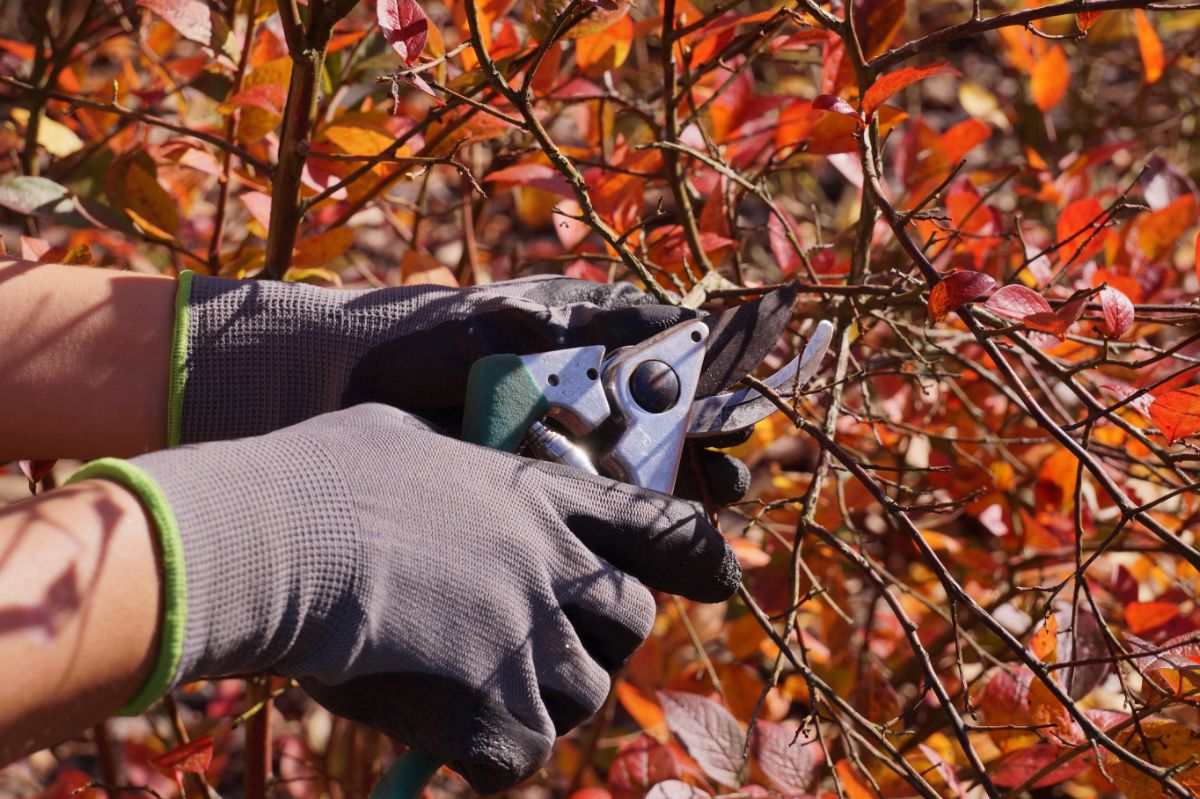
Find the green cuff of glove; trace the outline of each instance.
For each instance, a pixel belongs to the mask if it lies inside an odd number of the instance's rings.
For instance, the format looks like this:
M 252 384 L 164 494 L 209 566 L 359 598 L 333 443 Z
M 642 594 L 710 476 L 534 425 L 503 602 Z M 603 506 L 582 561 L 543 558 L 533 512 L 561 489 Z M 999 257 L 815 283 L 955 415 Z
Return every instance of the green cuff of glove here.
M 139 691 L 119 712 L 123 715 L 140 715 L 171 687 L 182 656 L 187 610 L 187 588 L 182 539 L 174 513 L 164 492 L 149 474 L 130 462 L 114 458 L 104 458 L 86 464 L 69 479 L 68 484 L 90 479 L 108 479 L 129 489 L 139 498 L 153 522 L 160 546 L 164 596 L 162 621 L 159 632 L 159 644 L 154 669 Z
M 172 338 L 167 416 L 167 447 L 177 446 L 180 442 L 184 392 L 186 380 L 187 337 L 189 322 L 189 303 L 194 272 L 185 270 L 179 274 L 175 305 L 175 319 Z

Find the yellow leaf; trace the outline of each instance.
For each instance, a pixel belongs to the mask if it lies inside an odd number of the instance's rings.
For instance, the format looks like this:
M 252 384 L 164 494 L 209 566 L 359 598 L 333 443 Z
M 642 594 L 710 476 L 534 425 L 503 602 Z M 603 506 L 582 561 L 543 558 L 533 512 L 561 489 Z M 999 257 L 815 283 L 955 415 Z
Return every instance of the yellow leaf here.
M 1200 750 L 1200 733 L 1173 720 L 1160 718 L 1142 720 L 1140 730 L 1129 729 L 1115 736 L 1118 743 L 1140 758 L 1167 769 L 1188 765 L 1173 774 L 1174 779 L 1193 792 L 1200 791 L 1200 763 L 1196 763 L 1196 755 Z M 1127 799 L 1157 799 L 1164 795 L 1163 788 L 1157 781 L 1122 761 L 1106 750 L 1104 754 L 1108 774 Z
M 282 116 L 257 106 L 246 106 L 242 111 L 238 124 L 237 139 L 242 143 L 254 143 L 261 139 L 276 128 L 282 120 Z M 249 73 L 244 80 L 243 91 L 261 85 L 280 85 L 287 86 L 290 80 L 292 65 L 291 57 L 282 56 L 264 63 Z
M 354 229 L 350 227 L 339 227 L 301 240 L 296 246 L 292 261 L 292 269 L 313 269 L 322 267 L 344 254 L 354 242 Z
M 394 142 L 393 138 L 381 132 L 369 128 L 350 125 L 334 125 L 325 129 L 324 133 L 326 138 L 335 144 L 347 154 L 352 155 L 370 156 L 377 155 L 389 147 Z
M 155 177 L 138 162 L 131 160 L 115 162 L 114 167 L 124 172 L 120 185 L 122 208 L 136 224 L 145 231 L 162 238 L 173 239 L 179 227 L 179 213 L 177 203 L 158 183 Z
M 74 131 L 65 125 L 43 114 L 38 130 L 37 143 L 53 156 L 62 158 L 82 149 L 84 143 Z M 13 119 L 22 126 L 27 128 L 30 117 L 29 109 L 19 108 L 13 108 L 10 112 Z
M 402 281 L 404 285 L 421 285 L 425 284 L 458 287 L 458 281 L 453 272 L 431 255 L 411 250 L 407 250 L 404 255 L 401 262 Z
M 322 268 L 300 268 L 293 266 L 284 273 L 283 280 L 287 282 L 303 282 L 316 281 L 328 283 L 340 287 L 342 284 L 340 276 L 330 270 Z

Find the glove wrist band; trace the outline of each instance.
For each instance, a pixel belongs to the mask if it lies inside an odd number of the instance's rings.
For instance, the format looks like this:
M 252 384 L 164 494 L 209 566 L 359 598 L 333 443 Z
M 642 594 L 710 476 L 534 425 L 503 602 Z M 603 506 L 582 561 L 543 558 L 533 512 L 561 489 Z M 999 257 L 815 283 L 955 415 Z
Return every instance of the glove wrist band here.
M 115 458 L 105 458 L 88 463 L 72 475 L 67 484 L 90 479 L 106 479 L 117 483 L 128 489 L 140 500 L 152 524 L 158 547 L 160 570 L 162 577 L 162 609 L 155 663 L 150 675 L 136 694 L 118 711 L 123 715 L 139 715 L 174 686 L 184 647 L 187 612 L 187 585 L 182 538 L 176 517 L 163 490 L 147 472 L 130 462 Z
M 186 365 L 188 343 L 189 305 L 194 272 L 185 269 L 178 277 L 174 308 L 175 313 L 170 355 L 167 414 L 167 447 L 174 447 L 180 443 L 182 424 L 183 400 L 187 374 Z

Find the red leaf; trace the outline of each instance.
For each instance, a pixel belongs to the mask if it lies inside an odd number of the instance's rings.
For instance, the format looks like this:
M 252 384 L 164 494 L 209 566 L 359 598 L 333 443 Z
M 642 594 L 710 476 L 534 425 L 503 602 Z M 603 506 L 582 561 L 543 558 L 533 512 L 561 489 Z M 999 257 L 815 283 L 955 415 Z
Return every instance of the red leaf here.
M 820 753 L 819 748 L 811 745 L 815 742 L 802 736 L 797 737 L 796 733 L 780 723 L 760 720 L 754 727 L 751 740 L 751 748 L 764 775 L 785 795 L 802 794 L 810 791 L 815 780 L 815 771 L 818 761 L 814 755 Z
M 379 0 L 377 7 L 377 17 L 385 39 L 406 63 L 411 64 L 417 60 L 425 46 L 428 32 L 428 21 L 424 13 L 414 0 Z
M 1180 608 L 1178 602 L 1153 601 L 1155 602 L 1133 602 L 1126 606 L 1125 611 L 1126 622 L 1132 632 L 1139 636 L 1163 626 L 1180 614 Z
M 947 274 L 931 291 L 928 303 L 928 314 L 933 321 L 939 321 L 950 312 L 990 291 L 995 285 L 994 279 L 985 274 L 972 271 L 958 271 Z
M 854 118 L 861 126 L 861 118 L 858 112 L 846 101 L 837 95 L 827 94 L 820 94 L 813 101 L 811 106 L 815 109 L 835 113 Z
M 213 740 L 211 736 L 205 736 L 177 747 L 151 760 L 152 764 L 163 773 L 177 777 L 181 773 L 204 773 L 210 763 L 213 752 Z
M 1191 691 L 1200 686 L 1200 644 L 1196 643 L 1194 634 L 1186 634 L 1166 642 L 1161 647 L 1127 632 L 1124 636 L 1131 652 L 1141 655 L 1135 659 L 1135 666 L 1161 687 L 1177 695 Z
M 947 62 L 942 61 L 924 65 L 904 68 L 882 76 L 865 92 L 862 102 L 862 112 L 869 119 L 882 104 L 899 91 L 916 82 L 935 74 L 947 73 L 958 75 L 958 71 L 948 66 Z
M 1086 261 L 1101 250 L 1107 237 L 1108 229 L 1097 230 L 1094 226 L 1099 224 L 1104 215 L 1104 210 L 1096 198 L 1087 198 L 1073 202 L 1064 208 L 1057 221 L 1056 234 L 1058 242 L 1067 242 L 1060 250 L 1063 263 Z
M 1066 331 L 1080 318 L 1089 298 L 1085 295 L 1068 301 L 1064 303 L 1051 313 L 1036 313 L 1025 317 L 1024 322 L 1030 328 L 1055 335 L 1060 339 L 1065 339 Z
M 779 208 L 779 214 L 770 213 L 767 226 L 770 249 L 773 256 L 783 275 L 787 276 L 796 270 L 801 264 L 800 254 L 794 246 L 788 236 L 789 230 L 796 242 L 803 246 L 798 227 L 792 216 L 786 210 Z
M 1096 23 L 1103 12 L 1093 11 L 1088 12 L 1082 12 L 1076 13 L 1075 17 L 1077 26 L 1080 32 L 1086 32 Z
M 273 114 L 282 115 L 287 99 L 287 88 L 281 84 L 267 83 L 248 87 L 239 92 L 227 101 L 229 105 L 244 106 L 253 106 Z
M 1021 785 L 1061 755 L 1063 749 L 1055 744 L 1038 743 L 1013 752 L 988 766 L 988 774 L 996 785 L 1005 788 L 1011 788 Z M 1054 769 L 1031 786 L 1040 788 L 1058 784 L 1090 768 L 1092 764 L 1090 756 L 1077 757 Z
M 1022 321 L 1031 315 L 1039 313 L 1052 313 L 1052 309 L 1048 302 L 1038 293 L 1022 285 L 1016 284 L 1010 284 L 1000 288 L 988 299 L 984 305 L 987 309 L 998 315 L 1018 321 Z
M 951 164 L 956 163 L 972 149 L 990 138 L 992 134 L 991 128 L 987 124 L 972 118 L 963 121 L 953 126 L 944 133 L 941 138 L 943 150 L 947 160 Z
M 530 186 L 567 198 L 573 198 L 574 195 L 564 177 L 556 170 L 547 164 L 533 163 L 521 163 L 497 170 L 488 174 L 484 179 L 485 183 L 499 181 Z
M 671 731 L 682 743 L 687 751 L 697 762 L 708 776 L 720 784 L 735 787 L 739 785 L 738 773 L 741 767 L 745 736 L 739 724 L 725 708 L 711 700 L 696 694 L 674 691 L 660 691 L 657 695 Z
M 1188 192 L 1156 211 L 1140 216 L 1137 222 L 1137 244 L 1146 257 L 1154 261 L 1167 258 L 1179 237 L 1194 223 L 1197 213 L 1197 203 L 1194 195 Z
M 1149 408 L 1149 417 L 1170 442 L 1200 433 L 1200 386 L 1192 386 L 1156 396 Z
M 1134 305 L 1125 294 L 1117 289 L 1107 285 L 1100 293 L 1104 322 L 1100 327 L 1102 334 L 1114 338 L 1120 338 L 1131 327 L 1134 320 Z
M 662 781 L 679 777 L 681 773 L 677 762 L 669 747 L 643 733 L 620 748 L 608 771 L 609 786 L 617 799 L 632 799 L 643 796 L 651 786 Z

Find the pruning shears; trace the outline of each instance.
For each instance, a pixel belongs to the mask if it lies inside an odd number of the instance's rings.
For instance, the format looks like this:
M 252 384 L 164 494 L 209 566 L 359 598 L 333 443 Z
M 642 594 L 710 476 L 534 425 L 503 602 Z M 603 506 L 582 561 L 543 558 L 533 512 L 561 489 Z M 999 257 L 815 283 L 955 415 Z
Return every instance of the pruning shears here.
M 467 381 L 463 440 L 505 451 L 518 452 L 662 492 L 673 490 L 686 441 L 719 440 L 750 428 L 777 409 L 771 400 L 753 388 L 725 391 L 759 365 L 778 341 L 790 317 L 796 293 L 786 288 L 722 313 L 680 323 L 638 344 L 610 351 L 600 344 L 525 355 L 500 354 L 482 358 L 473 365 Z M 440 764 L 436 759 L 411 750 L 394 764 L 372 791 L 370 799 L 415 799 Z M 833 334 L 833 324 L 823 319 L 815 328 L 803 352 L 761 382 L 774 391 L 805 384 L 819 368 Z

